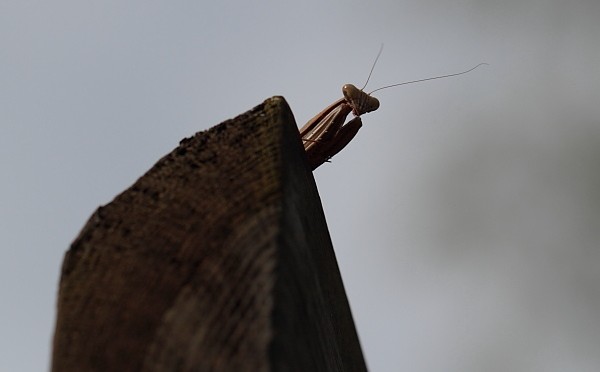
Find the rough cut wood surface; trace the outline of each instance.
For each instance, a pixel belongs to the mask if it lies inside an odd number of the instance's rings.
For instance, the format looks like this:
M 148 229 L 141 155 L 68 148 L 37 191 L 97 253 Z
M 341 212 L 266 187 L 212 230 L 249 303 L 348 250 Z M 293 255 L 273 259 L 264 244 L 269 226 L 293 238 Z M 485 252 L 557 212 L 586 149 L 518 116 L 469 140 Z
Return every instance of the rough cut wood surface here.
M 292 113 L 283 97 L 274 97 L 246 113 L 184 140 L 128 189 L 93 214 L 66 254 L 62 267 L 52 365 L 52 371 L 360 371 L 366 370 L 312 174 L 308 168 Z

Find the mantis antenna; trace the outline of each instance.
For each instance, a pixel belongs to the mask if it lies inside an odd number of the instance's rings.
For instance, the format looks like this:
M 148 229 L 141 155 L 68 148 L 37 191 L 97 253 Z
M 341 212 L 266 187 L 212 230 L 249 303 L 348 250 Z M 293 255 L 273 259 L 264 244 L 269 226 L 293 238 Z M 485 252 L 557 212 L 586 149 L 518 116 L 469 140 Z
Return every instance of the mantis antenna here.
M 425 81 L 438 79 L 452 77 L 468 73 L 483 65 L 490 65 L 487 63 L 481 63 L 468 70 L 462 72 L 444 75 L 428 78 L 411 81 L 395 84 L 390 85 L 378 88 L 368 93 L 368 95 L 370 95 L 374 92 L 385 89 L 402 85 L 410 84 L 419 82 L 423 82 Z
M 402 85 L 410 84 L 414 83 L 421 82 L 438 79 L 452 77 L 468 73 L 483 65 L 490 65 L 487 63 L 481 63 L 466 71 L 445 75 L 405 82 L 390 85 L 378 88 L 368 93 L 370 95 L 375 92 L 381 90 Z M 384 44 L 382 43 L 380 47 L 379 51 L 373 63 L 367 79 L 360 91 L 363 91 L 368 83 L 380 56 L 383 50 Z
M 367 79 L 364 85 L 360 90 L 363 91 L 369 81 L 376 64 L 379 58 L 382 53 L 384 44 L 382 43 L 380 47 L 379 51 L 372 66 Z

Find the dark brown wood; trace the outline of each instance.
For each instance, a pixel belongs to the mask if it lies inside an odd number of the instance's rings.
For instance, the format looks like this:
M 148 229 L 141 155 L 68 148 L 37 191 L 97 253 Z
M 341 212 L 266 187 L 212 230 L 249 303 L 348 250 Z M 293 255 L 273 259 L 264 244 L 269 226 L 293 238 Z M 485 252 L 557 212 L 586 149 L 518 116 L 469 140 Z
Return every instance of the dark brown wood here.
M 274 97 L 246 113 L 182 141 L 178 147 L 160 160 L 132 186 L 93 214 L 66 254 L 63 264 L 58 300 L 58 312 L 54 337 L 52 367 L 53 372 L 80 371 L 366 371 L 365 366 L 314 180 L 309 168 L 291 111 L 282 97 Z

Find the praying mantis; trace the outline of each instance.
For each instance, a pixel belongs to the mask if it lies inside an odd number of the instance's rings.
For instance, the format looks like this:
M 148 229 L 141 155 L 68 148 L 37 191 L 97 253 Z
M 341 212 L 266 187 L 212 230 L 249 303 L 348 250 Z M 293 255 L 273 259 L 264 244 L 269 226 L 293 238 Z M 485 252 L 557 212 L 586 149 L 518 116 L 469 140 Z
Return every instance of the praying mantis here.
M 327 107 L 310 120 L 300 129 L 300 133 L 309 164 L 312 170 L 326 162 L 348 145 L 362 126 L 361 115 L 377 110 L 380 104 L 377 98 L 370 96 L 373 92 L 402 85 L 443 78 L 451 77 L 465 74 L 487 63 L 481 63 L 467 71 L 406 82 L 385 86 L 366 93 L 363 90 L 366 86 L 383 49 L 382 45 L 373 64 L 365 85 L 360 90 L 351 84 L 345 84 L 342 88 L 343 97 Z M 352 112 L 355 117 L 348 122 L 344 124 L 347 117 Z

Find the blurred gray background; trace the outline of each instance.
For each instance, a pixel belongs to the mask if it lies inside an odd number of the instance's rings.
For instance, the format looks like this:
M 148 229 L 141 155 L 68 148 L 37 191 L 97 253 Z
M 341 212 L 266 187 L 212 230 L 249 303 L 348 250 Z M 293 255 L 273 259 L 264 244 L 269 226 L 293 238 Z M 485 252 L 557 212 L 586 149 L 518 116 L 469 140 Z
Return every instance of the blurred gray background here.
M 368 88 L 465 70 L 481 62 L 491 63 L 467 75 L 376 92 L 382 108 L 363 117 L 364 126 L 355 140 L 315 175 L 368 366 L 373 371 L 599 371 L 600 365 L 600 2 L 596 1 L 276 1 L 104 1 L 100 2 L 3 0 L 0 4 L 0 298 L 0 371 L 39 371 L 48 370 L 58 279 L 63 255 L 93 210 L 129 186 L 183 138 L 246 111 L 272 95 L 284 95 L 300 125 L 340 96 L 343 83 L 363 85 L 381 42 L 386 46 Z

